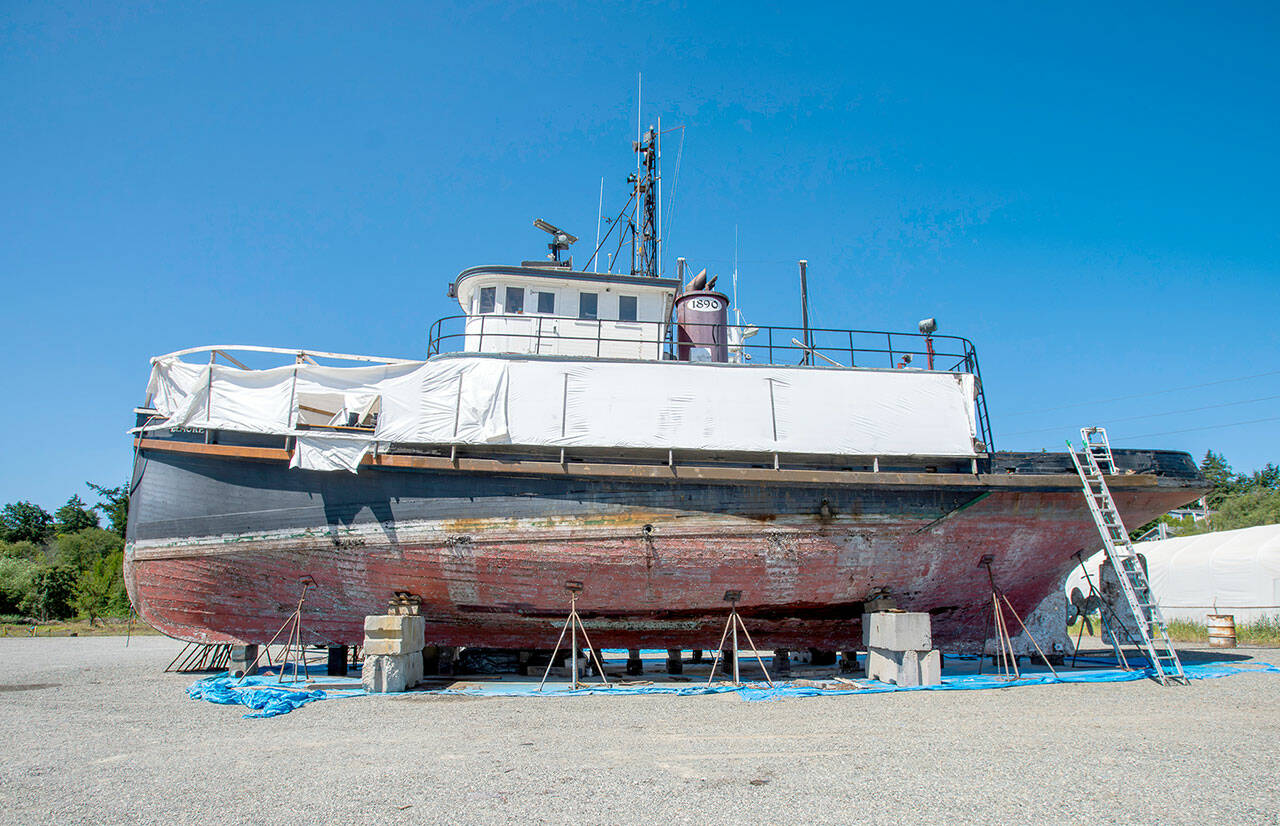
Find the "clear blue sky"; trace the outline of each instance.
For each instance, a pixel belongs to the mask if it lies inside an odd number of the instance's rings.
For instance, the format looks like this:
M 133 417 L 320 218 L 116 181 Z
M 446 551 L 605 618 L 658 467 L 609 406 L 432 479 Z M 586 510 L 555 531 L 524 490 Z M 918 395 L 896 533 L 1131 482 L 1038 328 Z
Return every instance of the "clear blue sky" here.
M 846 4 L 608 5 L 156 4 L 7 2 L 0 11 L 0 344 L 7 400 L 0 408 L 0 503 L 27 498 L 53 509 L 89 480 L 110 485 L 128 477 L 130 409 L 143 399 L 149 356 L 192 345 L 237 342 L 420 357 L 430 322 L 457 309 L 443 294 L 455 272 L 474 264 L 515 262 L 544 252 L 537 215 L 593 240 L 600 178 L 606 176 L 605 211 L 622 206 L 635 126 L 636 72 L 644 72 L 644 119 L 688 127 L 667 254 L 727 274 L 739 226 L 743 308 L 753 323 L 799 323 L 796 258 L 808 258 L 817 325 L 909 330 L 925 315 L 977 343 L 999 448 L 1056 450 L 1083 423 L 1111 424 L 1114 444 L 1223 452 L 1239 471 L 1280 460 L 1280 160 L 1280 21 L 1276 4 L 1069 4 L 1052 9 L 945 4 L 900 11 Z M 667 141 L 667 193 L 673 181 L 675 141 Z

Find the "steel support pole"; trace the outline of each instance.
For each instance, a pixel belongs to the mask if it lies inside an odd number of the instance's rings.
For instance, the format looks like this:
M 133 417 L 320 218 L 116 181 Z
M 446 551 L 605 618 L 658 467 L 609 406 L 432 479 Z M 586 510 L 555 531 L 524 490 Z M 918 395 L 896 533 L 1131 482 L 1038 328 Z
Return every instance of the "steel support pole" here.
M 733 678 L 735 685 L 740 682 L 739 663 L 738 618 L 735 606 L 731 611 L 731 622 L 733 626 L 732 634 Z
M 802 319 L 803 333 L 806 350 L 803 363 L 807 365 L 811 363 L 811 356 L 809 351 L 813 348 L 809 325 L 809 313 L 807 291 L 807 260 L 799 260 L 799 270 L 801 286 Z
M 571 596 L 571 611 L 570 615 L 571 637 L 571 685 L 575 691 L 578 687 L 578 660 L 577 627 L 576 594 Z

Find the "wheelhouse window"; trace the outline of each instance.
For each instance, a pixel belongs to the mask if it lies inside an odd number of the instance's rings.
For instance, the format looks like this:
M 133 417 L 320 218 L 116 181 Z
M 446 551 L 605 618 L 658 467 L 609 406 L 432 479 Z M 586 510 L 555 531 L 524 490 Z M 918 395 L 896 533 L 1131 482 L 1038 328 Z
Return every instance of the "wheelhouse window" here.
M 633 322 L 637 320 L 637 305 L 638 301 L 636 296 L 625 296 L 619 296 L 619 311 L 618 320 Z
M 537 299 L 537 312 L 541 314 L 555 315 L 555 293 L 548 291 L 536 293 Z
M 524 312 L 524 304 L 525 292 L 524 288 L 507 286 L 505 292 L 505 296 L 504 313 L 511 314 L 520 314 Z
M 579 294 L 579 319 L 595 320 L 598 316 L 597 310 L 598 306 L 598 294 L 584 292 Z
M 482 314 L 492 313 L 495 311 L 496 299 L 496 287 L 482 287 L 480 290 L 479 305 L 478 312 Z

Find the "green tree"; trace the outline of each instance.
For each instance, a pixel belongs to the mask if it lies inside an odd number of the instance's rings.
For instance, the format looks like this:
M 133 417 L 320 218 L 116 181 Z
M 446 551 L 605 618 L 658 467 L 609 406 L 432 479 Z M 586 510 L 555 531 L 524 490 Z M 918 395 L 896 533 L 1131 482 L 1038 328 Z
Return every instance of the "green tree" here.
M 123 548 L 123 540 L 116 534 L 110 531 L 95 527 L 85 529 L 76 533 L 58 535 L 52 542 L 51 563 L 66 566 L 78 572 L 91 568 L 101 559 Z
M 32 589 L 36 573 L 39 567 L 37 563 L 31 560 L 16 556 L 0 557 L 0 614 L 17 614 L 22 612 L 22 604 Z
M 1231 530 L 1262 525 L 1280 524 L 1280 490 L 1252 490 L 1227 498 L 1210 518 L 1213 530 Z
M 1241 477 L 1243 481 L 1241 487 L 1248 491 L 1273 491 L 1280 490 L 1280 467 L 1273 463 L 1269 463 L 1261 469 L 1256 471 L 1248 477 Z
M 99 528 L 100 520 L 98 514 L 86 507 L 86 503 L 77 495 L 73 495 L 67 502 L 55 512 L 54 516 L 57 533 L 62 534 L 71 534 L 87 528 Z
M 126 483 L 110 489 L 86 481 L 87 486 L 99 495 L 100 501 L 93 507 L 107 516 L 111 530 L 121 537 L 125 536 L 128 515 L 129 495 L 129 485 Z
M 1228 496 L 1235 492 L 1237 486 L 1236 477 L 1230 465 L 1222 455 L 1208 450 L 1200 465 L 1201 473 L 1213 488 L 1206 496 L 1207 505 L 1211 508 L 1215 508 Z
M 65 565 L 41 566 L 36 570 L 31 587 L 19 606 L 22 613 L 42 621 L 53 619 L 63 619 L 72 616 L 72 604 L 78 577 L 76 571 Z
M 5 505 L 0 515 L 0 530 L 5 541 L 12 542 L 29 541 L 39 544 L 53 532 L 53 517 L 42 508 L 28 501 L 20 501 Z
M 73 606 L 77 614 L 87 617 L 91 624 L 106 616 L 127 616 L 129 605 L 123 581 L 122 568 L 123 551 L 116 552 L 100 558 L 81 573 L 76 583 Z

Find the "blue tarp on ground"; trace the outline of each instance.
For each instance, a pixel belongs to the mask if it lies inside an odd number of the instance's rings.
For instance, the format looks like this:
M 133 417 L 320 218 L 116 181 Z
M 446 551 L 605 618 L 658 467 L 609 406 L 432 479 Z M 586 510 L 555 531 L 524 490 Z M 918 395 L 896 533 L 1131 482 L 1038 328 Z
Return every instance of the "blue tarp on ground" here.
M 1094 683 L 1134 681 L 1152 678 L 1155 673 L 1151 669 L 1128 671 L 1115 668 L 1084 671 L 1060 670 L 1058 678 L 1046 670 L 1027 672 L 1018 680 L 987 674 L 944 676 L 942 685 L 907 687 L 863 679 L 840 682 L 817 680 L 805 682 L 825 682 L 823 688 L 810 684 L 798 685 L 794 682 L 776 682 L 772 688 L 762 681 L 745 683 L 741 686 L 661 683 L 643 684 L 585 685 L 574 691 L 563 684 L 548 684 L 544 691 L 537 692 L 537 683 L 496 682 L 457 688 L 438 689 L 432 693 L 472 696 L 572 696 L 592 694 L 665 694 L 682 696 L 736 692 L 745 701 L 764 701 L 790 697 L 831 696 L 911 691 L 966 690 L 993 689 L 1057 683 Z M 1189 679 L 1213 679 L 1241 673 L 1280 673 L 1280 669 L 1267 663 L 1236 664 L 1224 662 L 1183 665 Z
M 324 678 L 325 666 L 308 668 L 307 682 L 321 684 L 313 688 L 304 688 L 298 683 L 280 682 L 276 676 L 266 675 L 232 678 L 225 674 L 198 680 L 187 688 L 188 697 L 226 705 L 242 705 L 252 710 L 245 718 L 261 718 L 278 716 L 306 704 L 318 700 L 364 695 L 363 689 L 339 689 L 322 687 L 326 681 L 334 685 L 343 684 L 350 685 L 352 679 Z
M 1107 683 L 1136 681 L 1154 677 L 1152 669 L 1127 671 L 1116 668 L 1081 670 L 1060 669 L 1057 677 L 1043 668 L 1025 670 L 1018 680 L 990 674 L 963 674 L 943 677 L 942 685 L 922 687 L 903 687 L 871 680 L 813 680 L 801 685 L 794 682 L 777 682 L 773 688 L 763 681 L 740 685 L 662 682 L 591 684 L 575 690 L 562 683 L 549 683 L 541 693 L 536 682 L 509 680 L 473 681 L 464 686 L 435 689 L 424 693 L 448 695 L 505 697 L 522 696 L 579 696 L 592 694 L 688 696 L 736 692 L 744 701 L 755 702 L 786 698 L 919 691 L 996 689 L 1057 683 Z M 273 676 L 256 676 L 240 680 L 223 675 L 199 680 L 187 689 L 189 697 L 228 705 L 240 704 L 252 709 L 249 718 L 273 717 L 317 700 L 364 695 L 360 688 L 323 689 L 324 682 L 349 686 L 352 678 L 325 678 L 318 673 L 308 677 L 315 689 L 288 688 Z M 1280 674 L 1280 668 L 1266 663 L 1209 662 L 1183 665 L 1189 680 L 1213 679 L 1244 673 Z M 456 682 L 469 683 L 464 677 Z

